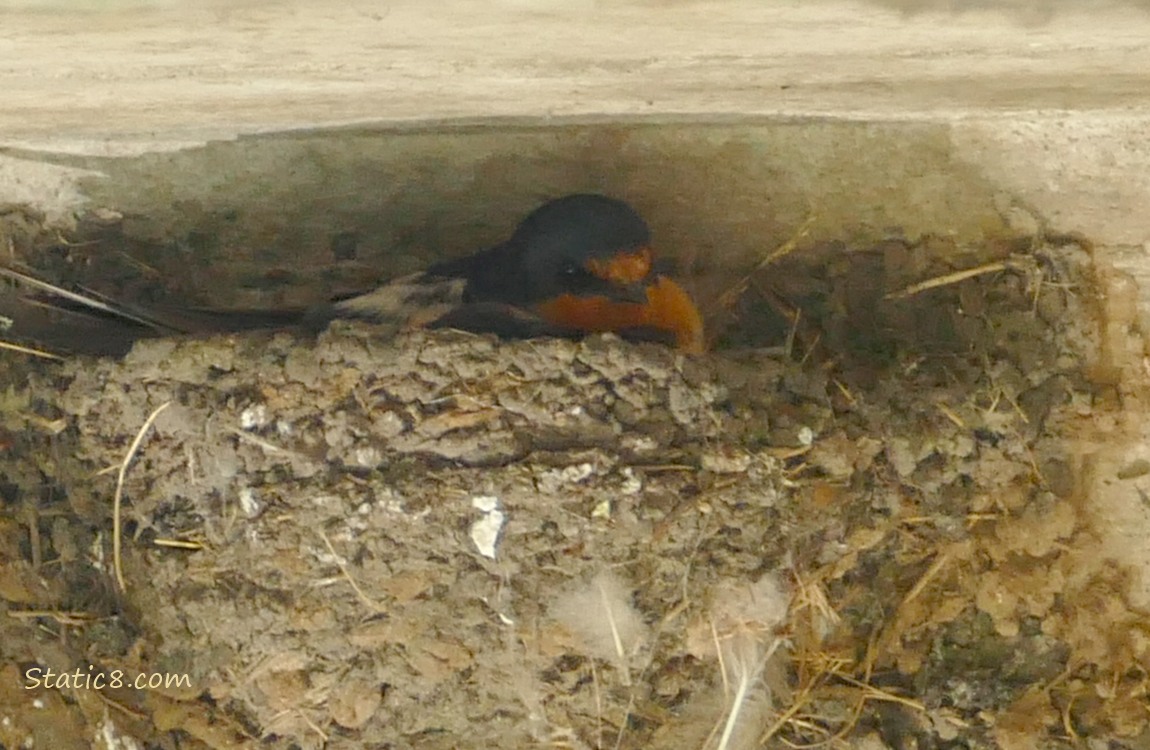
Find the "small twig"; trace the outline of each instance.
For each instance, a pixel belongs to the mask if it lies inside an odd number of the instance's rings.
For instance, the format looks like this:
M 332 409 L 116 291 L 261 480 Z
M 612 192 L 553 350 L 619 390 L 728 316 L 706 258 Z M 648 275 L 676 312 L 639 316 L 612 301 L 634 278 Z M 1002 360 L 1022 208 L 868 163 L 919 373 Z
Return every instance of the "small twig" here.
M 950 409 L 947 405 L 941 403 L 936 405 L 940 412 L 951 422 L 960 429 L 967 429 L 967 426 L 964 421 L 954 410 Z
M 919 516 L 911 516 L 899 518 L 898 522 L 903 525 L 911 526 L 924 524 L 935 523 L 939 520 L 935 516 L 921 515 Z M 964 520 L 969 524 L 985 521 L 998 519 L 1000 515 L 996 513 L 970 513 L 963 516 Z
M 318 529 L 317 531 L 328 550 L 334 558 L 336 564 L 341 572 L 362 602 L 375 613 L 381 611 L 382 607 L 369 597 L 362 589 L 351 575 L 341 557 L 334 548 L 329 539 L 322 529 Z
M 293 453 L 287 449 L 283 448 L 249 433 L 237 428 L 229 428 L 228 432 L 234 435 L 242 440 L 250 443 L 270 453 Z
M 39 516 L 35 499 L 25 500 L 20 514 L 28 528 L 33 570 L 38 572 L 42 563 L 42 546 L 39 525 Z
M 822 332 L 818 331 L 814 339 L 809 345 L 799 361 L 799 365 L 801 366 L 805 365 L 809 358 L 811 357 L 821 340 Z
M 918 597 L 951 560 L 953 556 L 952 549 L 946 549 L 940 553 L 927 569 L 919 578 L 907 594 L 899 608 L 900 610 Z
M 853 407 L 858 404 L 858 400 L 848 387 L 836 378 L 832 378 L 832 382 Z
M 923 703 L 896 694 L 859 680 L 842 673 L 836 673 L 835 677 L 855 687 L 862 689 L 867 700 L 883 702 L 897 703 L 920 712 L 926 712 L 927 708 Z
M 171 402 L 167 401 L 156 408 L 147 418 L 136 435 L 119 467 L 114 497 L 113 510 L 113 563 L 116 581 L 121 591 L 126 590 L 121 561 L 121 510 L 124 481 L 128 467 L 140 446 L 146 433 L 161 412 L 170 406 Z
M 791 322 L 784 346 L 785 358 L 789 361 L 791 358 L 794 350 L 794 346 L 799 329 L 802 313 L 801 308 L 797 308 Z
M 1025 412 L 1017 402 L 1010 394 L 1003 390 L 1002 393 L 1003 398 L 1007 401 L 1018 415 L 1024 424 L 1029 425 L 1030 421 Z
M 1069 739 L 1076 744 L 1080 742 L 1081 736 L 1074 727 L 1071 713 L 1076 697 L 1072 695 L 1063 707 L 1061 714 L 1061 719 L 1064 731 Z
M 1015 264 L 1005 261 L 997 261 L 991 263 L 936 277 L 910 285 L 901 290 L 884 295 L 883 300 L 894 300 L 913 296 L 928 290 L 957 283 L 982 275 L 1003 271 L 1015 267 Z
M 631 718 L 635 705 L 635 695 L 634 691 L 630 691 L 627 704 L 624 711 L 624 716 L 619 725 L 619 729 L 616 736 L 616 741 L 613 750 L 621 750 L 623 739 Z
M 771 456 L 780 460 L 785 461 L 801 456 L 811 451 L 814 444 L 806 446 L 790 447 L 768 448 L 767 451 Z
M 93 613 L 81 611 L 35 610 L 8 610 L 7 615 L 15 619 L 29 619 L 50 618 L 63 625 L 76 626 L 107 619 Z
M 38 349 L 23 346 L 13 343 L 5 341 L 0 341 L 0 349 L 4 349 L 55 361 L 64 361 L 64 357 Z
M 800 689 L 799 693 L 793 700 L 790 706 L 781 713 L 777 718 L 759 737 L 759 747 L 766 746 L 770 739 L 780 732 L 799 712 L 811 700 L 811 696 L 817 684 L 825 678 L 827 673 L 821 672 L 813 677 L 808 683 Z
M 685 472 L 697 471 L 698 467 L 685 464 L 657 464 L 645 465 L 639 464 L 634 467 L 640 469 L 645 472 L 650 473 Z
M 153 544 L 157 546 L 180 549 L 195 550 L 200 550 L 204 549 L 204 545 L 199 542 L 174 539 L 158 538 L 153 540 Z
M 794 233 L 786 241 L 764 257 L 752 270 L 741 278 L 721 295 L 719 299 L 719 304 L 725 308 L 731 308 L 749 287 L 754 277 L 764 269 L 797 249 L 799 242 L 808 235 L 816 219 L 816 214 L 810 214 Z
M 118 710 L 126 715 L 139 720 L 147 719 L 148 715 L 111 698 L 101 690 L 98 689 L 94 691 L 99 700 L 109 707 Z
M 330 739 L 328 735 L 301 709 L 295 709 L 295 711 L 312 730 L 320 736 L 321 740 L 321 746 L 326 745 Z

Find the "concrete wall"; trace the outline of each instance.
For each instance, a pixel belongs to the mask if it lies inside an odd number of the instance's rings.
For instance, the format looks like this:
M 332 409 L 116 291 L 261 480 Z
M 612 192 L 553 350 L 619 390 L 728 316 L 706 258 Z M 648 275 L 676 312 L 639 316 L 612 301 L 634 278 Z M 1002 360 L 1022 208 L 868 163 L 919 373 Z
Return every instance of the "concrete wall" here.
M 750 2 L 741 0 L 667 3 L 452 2 L 441 4 L 354 1 L 345 3 L 201 3 L 191 10 L 162 3 L 83 3 L 6 2 L 0 6 L 0 144 L 40 151 L 97 154 L 151 153 L 261 132 L 464 118 L 515 117 L 545 123 L 557 118 L 650 118 L 827 117 L 872 123 L 913 122 L 947 126 L 947 163 L 930 166 L 978 172 L 1066 229 L 1081 229 L 1103 242 L 1136 247 L 1150 239 L 1139 210 L 1150 196 L 1146 125 L 1150 106 L 1150 21 L 1146 5 L 1020 1 L 954 13 L 955 3 L 854 4 Z M 78 197 L 50 171 L 6 159 L 0 165 L 0 200 L 66 204 Z M 883 145 L 875 142 L 860 159 L 881 162 Z

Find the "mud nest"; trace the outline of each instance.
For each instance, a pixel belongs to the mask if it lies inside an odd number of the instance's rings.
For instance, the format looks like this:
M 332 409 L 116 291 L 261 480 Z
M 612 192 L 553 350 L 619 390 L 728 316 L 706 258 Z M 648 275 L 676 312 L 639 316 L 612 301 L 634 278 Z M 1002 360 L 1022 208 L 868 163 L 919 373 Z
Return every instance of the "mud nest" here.
M 73 724 L 145 737 L 157 746 L 416 747 L 705 748 L 870 742 L 892 747 L 986 747 L 1134 736 L 1145 730 L 1147 648 L 1137 637 L 1139 617 L 1122 602 L 1120 576 L 1093 557 L 1081 486 L 1061 435 L 1114 404 L 1093 296 L 1092 259 L 1083 243 L 1032 238 L 992 248 L 961 249 L 941 240 L 888 243 L 853 253 L 831 245 L 793 253 L 766 278 L 749 275 L 722 313 L 741 322 L 721 351 L 698 359 L 614 340 L 502 342 L 447 332 L 384 341 L 368 326 L 339 324 L 313 340 L 283 334 L 140 342 L 123 361 L 74 359 L 39 368 L 4 394 L 8 460 L 3 467 L 3 657 L 12 660 L 0 703 L 39 699 Z M 184 685 L 120 690 L 14 689 L 32 668 L 188 676 Z M 49 736 L 33 714 L 20 714 L 0 730 L 5 747 Z M 111 501 L 122 494 L 122 591 L 115 585 Z M 787 343 L 772 349 L 734 347 L 769 335 Z

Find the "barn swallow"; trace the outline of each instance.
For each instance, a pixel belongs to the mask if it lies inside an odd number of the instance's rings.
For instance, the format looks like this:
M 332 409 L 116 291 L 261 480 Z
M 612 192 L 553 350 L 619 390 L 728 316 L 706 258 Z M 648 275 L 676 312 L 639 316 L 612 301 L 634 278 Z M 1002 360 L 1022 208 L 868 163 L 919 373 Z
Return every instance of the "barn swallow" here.
M 105 336 L 101 346 L 98 332 L 77 337 L 70 350 L 94 353 L 124 353 L 134 338 L 181 333 L 208 333 L 299 326 L 317 330 L 335 319 L 350 318 L 392 324 L 397 328 L 449 328 L 521 339 L 546 336 L 576 338 L 590 333 L 613 332 L 628 340 L 662 342 L 692 354 L 704 351 L 703 319 L 686 291 L 661 271 L 652 249 L 648 225 L 631 206 L 620 200 L 593 194 L 575 194 L 547 202 L 530 213 L 504 243 L 466 256 L 439 263 L 425 271 L 396 279 L 369 292 L 302 313 L 275 311 L 243 314 L 195 310 L 139 311 L 94 301 L 106 324 L 109 313 L 121 313 L 119 323 L 133 327 L 133 335 Z M 72 311 L 86 299 L 8 269 L 0 269 L 3 274 L 41 289 L 63 292 Z
M 574 338 L 590 333 L 615 332 L 625 339 L 662 341 L 690 353 L 700 353 L 704 346 L 702 318 L 687 292 L 657 268 L 647 223 L 625 202 L 598 194 L 574 194 L 548 202 L 528 214 L 507 241 L 486 250 L 442 263 L 374 291 L 333 305 L 328 312 L 331 317 L 393 318 L 416 298 L 440 313 L 423 322 L 431 328 L 452 328 L 513 338 L 552 336 Z M 412 291 L 397 295 L 398 288 Z

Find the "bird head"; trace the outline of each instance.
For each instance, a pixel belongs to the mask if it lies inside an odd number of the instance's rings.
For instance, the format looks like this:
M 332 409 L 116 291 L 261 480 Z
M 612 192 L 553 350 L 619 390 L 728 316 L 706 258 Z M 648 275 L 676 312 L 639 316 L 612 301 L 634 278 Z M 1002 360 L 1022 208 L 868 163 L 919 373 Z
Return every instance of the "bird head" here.
M 657 270 L 648 226 L 639 214 L 625 202 L 598 194 L 576 194 L 548 202 L 528 215 L 517 228 L 508 244 L 518 249 L 526 300 L 549 323 L 584 332 L 613 332 L 636 338 L 666 339 L 686 351 L 703 351 L 703 323 L 696 307 L 683 288 Z
M 650 232 L 645 221 L 627 203 L 604 196 L 592 194 L 577 194 L 550 201 L 529 214 L 518 227 L 508 243 L 520 251 L 520 262 L 528 301 L 544 301 L 566 293 L 585 297 L 598 296 L 619 302 L 642 303 L 646 301 L 644 284 L 653 272 L 653 253 L 650 247 Z

